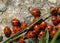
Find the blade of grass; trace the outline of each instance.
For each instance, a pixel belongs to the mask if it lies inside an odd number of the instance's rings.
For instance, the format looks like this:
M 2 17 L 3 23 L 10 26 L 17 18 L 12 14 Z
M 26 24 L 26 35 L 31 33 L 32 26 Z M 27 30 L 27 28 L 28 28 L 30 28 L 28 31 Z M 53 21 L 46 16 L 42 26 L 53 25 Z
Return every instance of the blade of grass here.
M 16 37 L 14 37 L 14 38 L 9 40 L 7 43 L 10 42 L 12 42 L 16 40 L 20 37 L 22 36 L 20 35 Z
M 60 33 L 60 27 L 57 32 L 54 36 L 50 43 L 55 43 L 57 38 Z
M 49 41 L 49 33 L 47 29 L 46 28 L 47 33 L 46 34 L 46 43 L 50 42 Z
M 46 14 L 42 16 L 36 21 L 24 29 L 18 32 L 7 39 L 8 40 L 3 41 L 3 43 L 5 43 L 12 39 L 13 38 L 21 34 L 25 31 L 31 26 L 38 22 L 38 21 L 42 19 L 43 16 L 48 15 Z
M 35 38 L 29 38 L 24 40 L 26 41 L 24 42 L 29 43 L 38 43 L 38 40 Z
M 49 39 L 49 33 L 47 29 L 46 29 L 44 34 L 40 40 L 39 43 L 48 43 Z

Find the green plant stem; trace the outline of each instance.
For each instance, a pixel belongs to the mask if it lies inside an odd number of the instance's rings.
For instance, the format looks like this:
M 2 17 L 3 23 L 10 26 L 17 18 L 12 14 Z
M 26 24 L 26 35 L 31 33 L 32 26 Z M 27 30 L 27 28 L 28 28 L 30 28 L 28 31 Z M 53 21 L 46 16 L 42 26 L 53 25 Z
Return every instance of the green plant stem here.
M 57 38 L 60 33 L 60 27 L 57 32 L 54 36 L 52 40 L 51 39 L 51 43 L 55 43 Z
M 8 42 L 12 42 L 16 40 L 20 37 L 22 36 L 20 35 L 16 37 L 14 37 L 14 38 L 9 40 Z

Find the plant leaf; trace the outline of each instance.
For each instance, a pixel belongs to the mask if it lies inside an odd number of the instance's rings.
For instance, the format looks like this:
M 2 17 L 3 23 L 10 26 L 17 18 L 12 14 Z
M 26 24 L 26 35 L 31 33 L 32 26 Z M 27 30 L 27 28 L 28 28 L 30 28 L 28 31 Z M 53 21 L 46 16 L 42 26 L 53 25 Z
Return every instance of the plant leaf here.
M 48 43 L 49 39 L 49 33 L 47 29 L 46 29 L 44 34 L 40 40 L 39 43 Z
M 60 41 L 60 39 L 58 39 L 57 38 L 56 43 L 59 43 Z
M 30 39 L 26 39 L 25 42 L 28 43 L 38 43 L 38 40 L 34 38 L 28 38 Z

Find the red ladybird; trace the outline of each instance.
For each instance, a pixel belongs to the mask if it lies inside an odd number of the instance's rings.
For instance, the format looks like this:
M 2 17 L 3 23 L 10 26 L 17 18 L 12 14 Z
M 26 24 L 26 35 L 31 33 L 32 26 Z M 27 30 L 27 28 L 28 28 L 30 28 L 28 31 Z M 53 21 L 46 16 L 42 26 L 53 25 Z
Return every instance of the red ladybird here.
M 53 26 L 49 24 L 48 26 L 47 24 L 46 30 L 47 28 L 50 33 L 53 28 Z
M 19 43 L 25 43 L 24 38 L 20 37 L 22 38 L 19 38 Z
M 52 16 L 52 21 L 54 25 L 57 25 L 58 24 L 57 17 L 56 16 Z
M 35 17 L 40 16 L 41 13 L 39 9 L 35 8 L 34 8 L 29 12 Z
M 57 12 L 60 16 L 60 6 L 58 7 L 57 8 Z
M 34 32 L 33 31 L 29 31 L 26 35 L 27 38 L 35 38 L 36 36 Z
M 50 33 L 50 36 L 53 37 L 54 37 L 55 33 L 56 35 L 56 30 L 52 30 Z
M 40 29 L 38 25 L 36 25 L 35 24 L 33 32 L 34 31 L 37 35 L 40 31 Z
M 44 34 L 44 31 L 41 31 L 38 36 L 38 39 L 39 41 Z
M 16 33 L 21 30 L 23 30 L 18 26 L 13 26 L 12 29 L 14 33 Z
M 11 20 L 12 25 L 15 26 L 19 25 L 20 23 L 20 21 L 16 18 L 15 18 Z
M 46 22 L 43 21 L 39 26 L 41 29 L 45 29 L 47 25 Z
M 4 29 L 4 33 L 8 38 L 10 36 L 12 32 L 11 31 L 9 27 L 7 25 Z
M 21 23 L 21 28 L 23 29 L 27 27 L 27 23 L 25 21 Z
M 60 22 L 57 26 L 56 24 L 56 26 L 57 31 L 60 27 Z

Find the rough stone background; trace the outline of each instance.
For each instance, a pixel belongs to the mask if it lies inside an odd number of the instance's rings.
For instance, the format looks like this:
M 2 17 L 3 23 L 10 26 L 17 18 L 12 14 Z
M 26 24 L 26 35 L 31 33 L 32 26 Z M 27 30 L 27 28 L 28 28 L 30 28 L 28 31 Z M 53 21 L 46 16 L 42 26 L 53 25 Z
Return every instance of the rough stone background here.
M 43 17 L 43 19 L 49 16 L 51 14 L 49 13 L 48 13 L 50 9 L 49 10 L 50 6 L 55 6 L 56 7 L 60 5 L 60 0 L 0 0 L 0 36 L 3 36 L 3 40 L 6 39 L 6 38 L 3 33 L 3 30 L 6 25 L 8 25 L 11 29 L 11 25 L 10 20 L 13 18 L 17 18 L 21 21 L 19 22 L 26 21 L 28 23 L 32 20 L 33 16 L 30 14 L 29 10 L 35 7 L 41 10 L 41 16 L 45 15 L 43 14 L 47 14 L 47 15 Z M 50 18 L 46 20 L 46 21 L 48 24 L 51 23 L 51 19 L 50 21 L 51 17 L 50 16 Z M 17 43 L 17 42 L 16 41 L 16 43 Z

